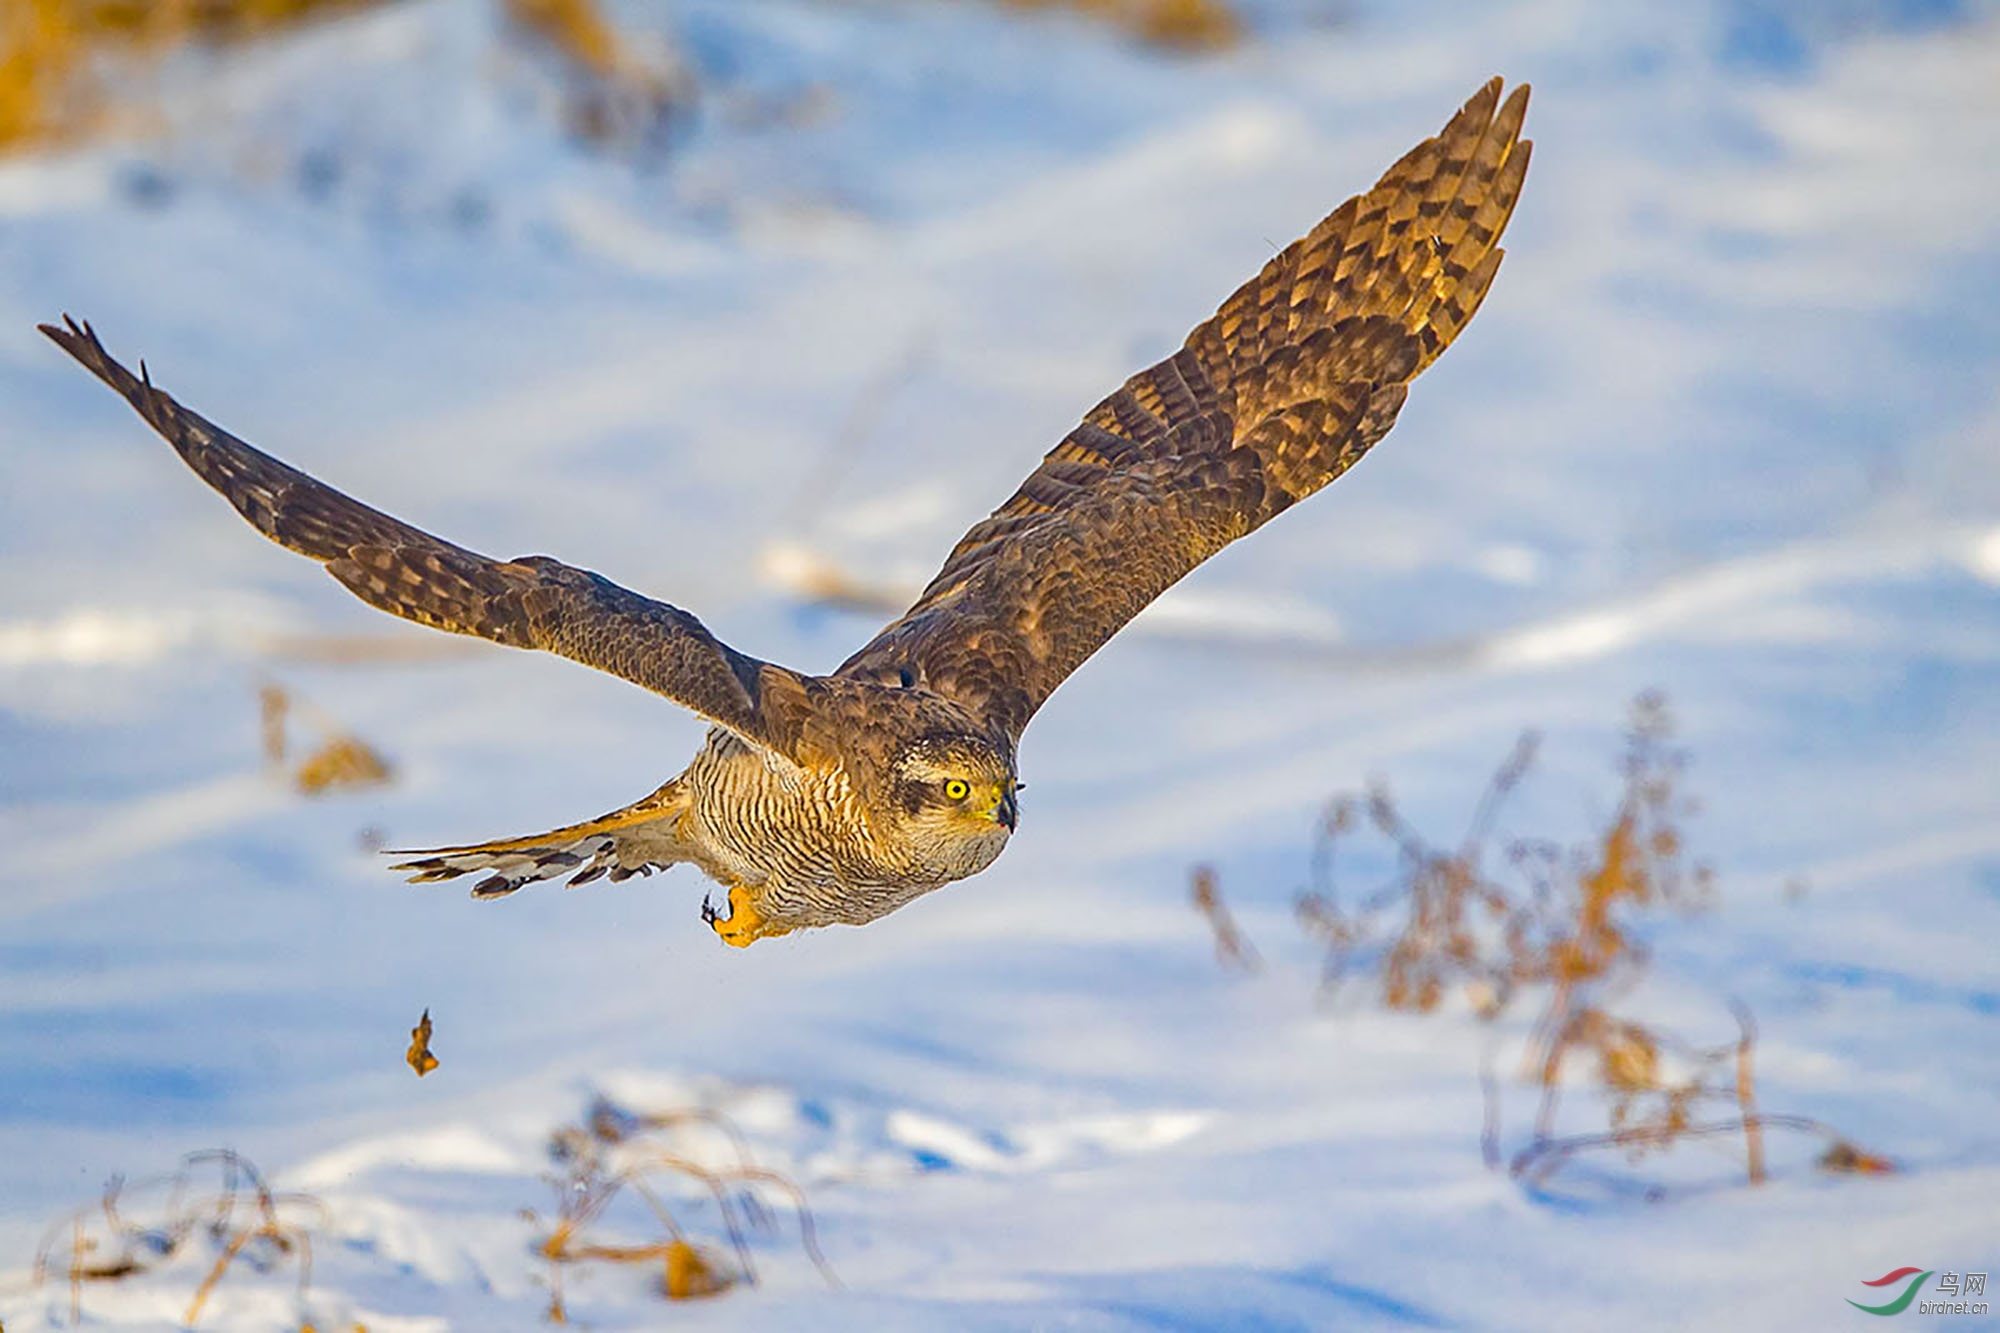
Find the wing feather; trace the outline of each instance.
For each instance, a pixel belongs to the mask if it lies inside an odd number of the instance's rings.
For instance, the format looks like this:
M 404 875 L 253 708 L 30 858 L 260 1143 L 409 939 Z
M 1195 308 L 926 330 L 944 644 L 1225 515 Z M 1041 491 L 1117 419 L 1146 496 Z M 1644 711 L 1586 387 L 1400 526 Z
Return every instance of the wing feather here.
M 753 743 L 796 758 L 808 680 L 784 668 L 741 654 L 719 641 L 691 614 L 544 555 L 498 561 L 426 533 L 343 494 L 251 446 L 183 406 L 164 392 L 111 357 L 88 326 L 66 319 L 66 327 L 41 326 L 42 331 L 122 396 L 167 440 L 194 471 L 266 537 L 323 563 L 335 579 L 372 606 L 417 623 L 510 646 L 545 650 L 612 674 L 667 697 Z
M 1530 91 L 1521 84 L 1503 102 L 1497 77 L 1470 98 L 1438 135 L 1409 150 L 1366 193 L 1345 202 L 1228 298 L 1174 355 L 1137 375 L 1091 410 L 1003 505 L 965 534 L 915 605 L 840 668 L 841 676 L 917 681 L 981 712 L 1016 737 L 1052 690 L 1143 607 L 1209 556 L 1339 476 L 1390 430 L 1412 380 L 1454 339 L 1483 301 L 1501 261 L 1499 240 L 1519 196 L 1532 145 L 1519 137 Z

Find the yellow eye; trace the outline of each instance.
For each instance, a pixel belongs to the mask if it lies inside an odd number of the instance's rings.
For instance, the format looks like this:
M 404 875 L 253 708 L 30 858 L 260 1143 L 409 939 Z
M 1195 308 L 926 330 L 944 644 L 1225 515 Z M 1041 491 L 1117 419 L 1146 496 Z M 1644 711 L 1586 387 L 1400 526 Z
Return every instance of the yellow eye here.
M 953 801 L 963 801 L 970 793 L 969 783 L 961 779 L 953 778 L 946 781 L 943 788 L 946 798 Z

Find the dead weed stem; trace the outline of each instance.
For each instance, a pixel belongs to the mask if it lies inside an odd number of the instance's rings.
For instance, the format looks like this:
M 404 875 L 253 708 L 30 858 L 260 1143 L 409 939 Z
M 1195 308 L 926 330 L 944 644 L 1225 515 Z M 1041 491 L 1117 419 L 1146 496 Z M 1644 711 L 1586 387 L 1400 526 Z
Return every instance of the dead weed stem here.
M 802 1188 L 786 1176 L 756 1165 L 741 1130 L 723 1114 L 701 1107 L 640 1115 L 600 1097 L 580 1124 L 561 1128 L 551 1137 L 550 1152 L 560 1171 L 549 1178 L 558 1198 L 555 1220 L 537 1248 L 550 1265 L 550 1322 L 568 1323 L 563 1281 L 566 1268 L 583 1263 L 659 1265 L 661 1294 L 675 1300 L 717 1296 L 740 1282 L 755 1285 L 757 1278 L 749 1241 L 751 1230 L 770 1230 L 773 1221 L 762 1196 L 769 1191 L 783 1196 L 797 1219 L 800 1245 L 831 1288 L 840 1284 L 819 1247 L 813 1217 Z M 663 1186 L 675 1179 L 698 1183 L 714 1202 L 721 1230 L 735 1258 L 726 1265 L 712 1250 L 696 1243 L 666 1201 Z M 627 1191 L 642 1202 L 656 1230 L 653 1238 L 622 1244 L 593 1235 L 613 1201 Z M 727 1160 L 716 1166 L 697 1159 L 704 1145 L 688 1136 L 690 1130 L 703 1130 L 728 1142 Z
M 1455 993 L 1483 1020 L 1497 1020 L 1525 994 L 1540 997 L 1540 1008 L 1522 1044 L 1521 1076 L 1540 1090 L 1531 1141 L 1511 1159 L 1512 1176 L 1536 1188 L 1579 1155 L 1609 1148 L 1635 1160 L 1698 1138 L 1741 1134 L 1747 1184 L 1769 1180 L 1766 1136 L 1773 1129 L 1816 1134 L 1829 1142 L 1816 1162 L 1825 1170 L 1871 1174 L 1895 1170 L 1889 1160 L 1861 1151 L 1820 1121 L 1759 1111 L 1755 1082 L 1756 1023 L 1745 1005 L 1731 1001 L 1739 1032 L 1731 1042 L 1705 1048 L 1614 1010 L 1650 966 L 1641 923 L 1648 914 L 1702 912 L 1716 897 L 1712 870 L 1686 857 L 1684 824 L 1699 808 L 1683 789 L 1687 755 L 1672 743 L 1672 719 L 1662 695 L 1649 691 L 1634 702 L 1615 809 L 1599 829 L 1577 845 L 1518 839 L 1505 845 L 1502 873 L 1489 873 L 1495 821 L 1534 763 L 1539 740 L 1525 734 L 1488 784 L 1469 828 L 1454 848 L 1434 846 L 1404 818 L 1385 786 L 1330 802 L 1317 824 L 1310 885 L 1295 901 L 1300 926 L 1324 951 L 1322 995 L 1330 997 L 1355 973 L 1371 974 L 1387 1009 L 1431 1014 Z M 1369 829 L 1393 846 L 1398 867 L 1388 883 L 1348 903 L 1339 892 L 1334 869 L 1342 846 Z M 1567 1070 L 1580 1060 L 1603 1101 L 1607 1124 L 1602 1132 L 1557 1135 Z M 1217 937 L 1219 957 L 1249 948 L 1225 913 L 1212 869 L 1195 871 L 1195 898 Z M 1490 1166 L 1500 1166 L 1502 1089 L 1489 1063 L 1482 1071 L 1482 1153 Z M 1721 1120 L 1701 1118 L 1720 1105 L 1734 1112 Z
M 222 1149 L 189 1153 L 175 1172 L 132 1184 L 114 1176 L 96 1204 L 81 1208 L 52 1225 L 37 1251 L 32 1277 L 38 1286 L 58 1273 L 68 1285 L 70 1322 L 80 1323 L 85 1285 L 139 1278 L 187 1252 L 190 1243 L 206 1237 L 216 1255 L 192 1296 L 181 1323 L 192 1329 L 224 1275 L 241 1259 L 263 1272 L 291 1260 L 299 1264 L 298 1294 L 303 1303 L 310 1286 L 312 1263 L 311 1230 L 324 1225 L 324 1206 L 312 1194 L 275 1192 L 252 1162 L 233 1151 Z M 197 1188 L 209 1171 L 216 1177 L 214 1189 Z

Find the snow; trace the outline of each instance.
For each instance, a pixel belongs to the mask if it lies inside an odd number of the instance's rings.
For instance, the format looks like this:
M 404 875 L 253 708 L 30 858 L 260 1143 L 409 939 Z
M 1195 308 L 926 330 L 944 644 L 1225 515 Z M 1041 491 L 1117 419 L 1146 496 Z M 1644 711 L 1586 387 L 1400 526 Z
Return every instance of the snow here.
M 1081 20 L 964 3 L 696 0 L 618 8 L 629 28 L 671 36 L 704 85 L 701 108 L 656 161 L 585 152 L 563 139 L 547 75 L 475 0 L 426 0 L 159 74 L 152 134 L 0 165 L 0 831 L 0 1320 L 11 1333 L 66 1325 L 69 1291 L 29 1271 L 50 1224 L 201 1149 L 231 1147 L 325 1210 L 303 1307 L 291 1265 L 228 1274 L 201 1328 L 530 1329 L 547 1306 L 548 1136 L 592 1105 L 726 1115 L 754 1159 L 805 1189 L 837 1291 L 805 1255 L 780 1200 L 751 1243 L 760 1284 L 669 1307 L 641 1268 L 579 1267 L 564 1279 L 571 1317 L 598 1328 L 1836 1328 L 1890 1268 L 1998 1268 L 2000 738 L 2000 11 L 1987 4 L 1582 3 L 1252 4 L 1253 42 L 1205 61 L 1148 54 Z M 694 749 L 700 724 L 611 678 L 390 623 L 244 528 L 121 406 L 32 331 L 68 309 L 198 410 L 357 495 L 479 550 L 548 551 L 689 607 L 729 643 L 806 669 L 831 669 L 873 624 L 799 595 L 828 569 L 879 597 L 910 588 L 1110 386 L 1167 350 L 1268 255 L 1376 174 L 1493 72 L 1534 82 L 1535 161 L 1494 295 L 1353 476 L 1206 566 L 1058 692 L 1025 738 L 1023 828 L 993 869 L 875 923 L 724 950 L 700 922 L 694 873 L 481 903 L 399 882 L 370 849 L 525 832 L 612 808 L 652 788 Z M 1531 1192 L 1481 1164 L 1479 1067 L 1526 1025 L 1318 1003 L 1316 951 L 1291 918 L 1324 799 L 1383 775 L 1414 824 L 1448 843 L 1523 727 L 1547 739 L 1501 833 L 1578 838 L 1612 805 L 1625 705 L 1652 685 L 1670 693 L 1704 810 L 1689 832 L 1722 880 L 1717 912 L 1650 922 L 1646 1013 L 1701 1043 L 1733 1040 L 1732 997 L 1756 1012 L 1762 1107 L 1820 1118 L 1906 1169 L 1883 1179 L 1818 1175 L 1801 1143 L 1774 1140 L 1774 1183 L 1744 1189 L 1728 1155 L 1684 1147 L 1666 1200 L 1634 1195 L 1656 1165 L 1604 1158 L 1577 1197 Z M 259 769 L 256 686 L 276 678 L 390 757 L 395 784 L 311 801 Z M 174 1328 L 214 1254 L 194 1247 L 151 1275 L 83 1290 L 91 1327 Z M 1266 968 L 1231 974 L 1186 898 L 1191 864 L 1209 862 Z M 425 1007 L 442 1068 L 419 1082 L 400 1054 Z M 1502 1147 L 1526 1144 L 1535 1090 L 1507 1084 Z M 727 1255 L 703 1187 L 674 1206 Z M 694 1134 L 681 1149 L 712 1168 L 734 1149 Z

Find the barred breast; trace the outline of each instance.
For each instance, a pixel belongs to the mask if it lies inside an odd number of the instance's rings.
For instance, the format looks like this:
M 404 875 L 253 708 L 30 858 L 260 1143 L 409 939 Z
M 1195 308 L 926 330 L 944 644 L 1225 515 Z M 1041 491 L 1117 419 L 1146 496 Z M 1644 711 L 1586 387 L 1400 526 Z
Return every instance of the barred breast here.
M 945 881 L 921 873 L 872 827 L 844 771 L 812 771 L 751 747 L 718 727 L 682 778 L 693 798 L 678 833 L 703 854 L 704 868 L 713 878 L 757 890 L 758 911 L 768 919 L 803 925 L 869 922 Z

